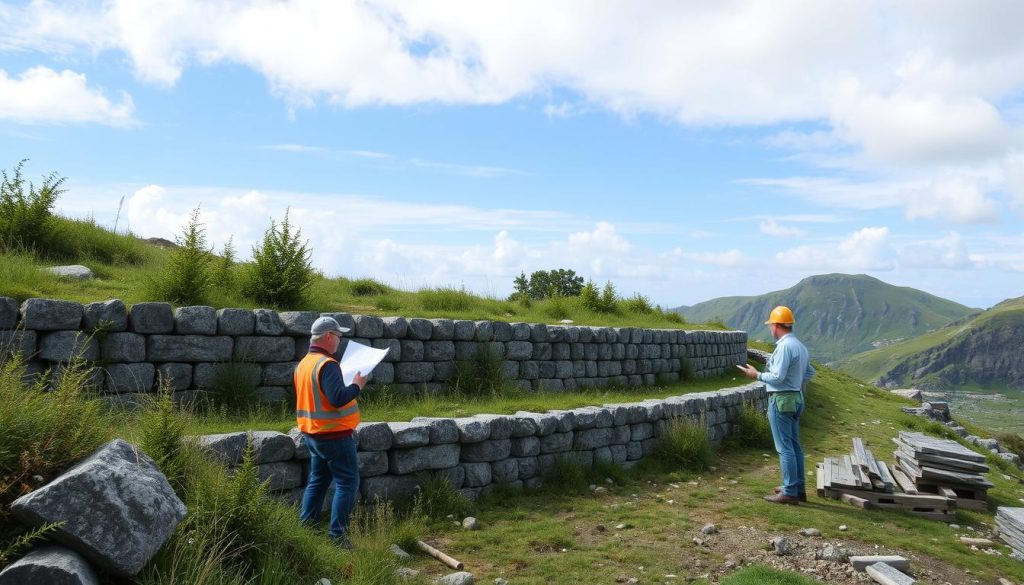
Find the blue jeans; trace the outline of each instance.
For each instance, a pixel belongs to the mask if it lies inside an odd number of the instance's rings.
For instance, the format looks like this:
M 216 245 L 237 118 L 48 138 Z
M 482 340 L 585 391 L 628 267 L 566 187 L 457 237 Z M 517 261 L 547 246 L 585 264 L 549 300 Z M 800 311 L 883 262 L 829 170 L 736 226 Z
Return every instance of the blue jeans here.
M 300 519 L 303 523 L 312 524 L 318 520 L 326 493 L 332 480 L 335 484 L 328 535 L 332 538 L 343 538 L 348 531 L 349 517 L 354 507 L 359 487 L 359 469 L 355 441 L 351 436 L 338 439 L 318 439 L 313 435 L 305 434 L 305 440 L 310 452 L 310 471 L 301 506 Z
M 776 408 L 776 396 L 770 392 L 769 396 L 768 417 L 776 451 L 779 455 L 782 478 L 782 493 L 787 496 L 796 497 L 806 490 L 805 481 L 804 454 L 800 443 L 799 430 L 799 419 L 804 409 L 803 402 L 795 412 L 781 413 Z

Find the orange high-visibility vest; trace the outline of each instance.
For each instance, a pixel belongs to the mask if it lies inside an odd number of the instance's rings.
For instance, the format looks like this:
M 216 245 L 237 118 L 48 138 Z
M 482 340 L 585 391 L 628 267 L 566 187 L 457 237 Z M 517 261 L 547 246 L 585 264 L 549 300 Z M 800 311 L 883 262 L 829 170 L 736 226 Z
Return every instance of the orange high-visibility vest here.
M 315 353 L 308 353 L 294 370 L 293 378 L 296 394 L 296 418 L 298 429 L 304 433 L 311 434 L 340 432 L 355 429 L 360 421 L 359 407 L 355 398 L 340 408 L 333 407 L 320 387 L 319 374 L 324 365 L 328 363 L 338 363 L 331 357 Z

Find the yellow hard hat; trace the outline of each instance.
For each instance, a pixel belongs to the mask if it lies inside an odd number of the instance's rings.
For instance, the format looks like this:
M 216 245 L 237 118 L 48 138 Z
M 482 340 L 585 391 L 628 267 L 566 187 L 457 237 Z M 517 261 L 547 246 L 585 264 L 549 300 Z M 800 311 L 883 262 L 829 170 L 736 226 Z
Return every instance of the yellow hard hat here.
M 768 320 L 764 324 L 776 324 L 793 325 L 795 321 L 793 313 L 787 306 L 776 306 L 771 312 Z

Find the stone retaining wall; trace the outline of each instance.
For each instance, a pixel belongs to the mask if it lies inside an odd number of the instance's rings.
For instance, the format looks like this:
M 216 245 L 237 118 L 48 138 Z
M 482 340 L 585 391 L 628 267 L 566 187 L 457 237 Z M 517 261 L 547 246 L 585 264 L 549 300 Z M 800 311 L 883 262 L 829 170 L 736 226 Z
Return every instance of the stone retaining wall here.
M 12 347 L 30 358 L 30 370 L 37 372 L 62 366 L 77 353 L 100 366 L 95 382 L 115 398 L 130 401 L 133 394 L 152 392 L 160 380 L 166 380 L 183 399 L 212 384 L 219 363 L 231 360 L 247 360 L 241 367 L 259 387 L 260 398 L 268 401 L 292 399 L 291 376 L 295 364 L 307 351 L 311 324 L 322 313 L 298 311 L 283 312 L 198 306 L 174 308 L 168 303 L 138 303 L 129 308 L 119 300 L 82 304 L 65 300 L 29 299 L 19 306 L 12 298 L 0 297 L 0 346 Z M 451 378 L 459 361 L 470 360 L 484 347 L 501 357 L 504 377 L 525 389 L 562 390 L 614 384 L 634 386 L 676 381 L 684 371 L 698 378 L 721 374 L 726 368 L 746 361 L 746 332 L 737 331 L 694 331 L 560 325 L 353 315 L 345 313 L 325 313 L 351 329 L 350 338 L 369 346 L 391 349 L 386 359 L 373 371 L 371 383 L 389 385 L 399 393 L 425 386 L 429 390 L 440 391 Z
M 763 411 L 768 407 L 764 383 L 752 383 L 739 387 L 625 404 L 613 404 L 542 413 L 518 412 L 512 415 L 479 415 L 462 418 L 417 418 L 409 422 L 363 422 L 356 431 L 361 480 L 361 495 L 364 501 L 410 496 L 418 484 L 418 473 L 440 474 L 470 499 L 498 484 L 527 489 L 539 486 L 543 476 L 550 474 L 560 456 L 588 467 L 599 461 L 628 467 L 652 452 L 655 442 L 672 419 L 704 422 L 709 438 L 716 442 L 727 436 L 744 402 L 750 402 Z M 249 435 L 252 439 L 255 459 L 261 480 L 270 480 L 270 489 L 298 503 L 308 474 L 309 453 L 302 434 L 294 429 L 288 434 L 266 431 L 199 436 L 199 444 L 230 467 L 241 463 Z

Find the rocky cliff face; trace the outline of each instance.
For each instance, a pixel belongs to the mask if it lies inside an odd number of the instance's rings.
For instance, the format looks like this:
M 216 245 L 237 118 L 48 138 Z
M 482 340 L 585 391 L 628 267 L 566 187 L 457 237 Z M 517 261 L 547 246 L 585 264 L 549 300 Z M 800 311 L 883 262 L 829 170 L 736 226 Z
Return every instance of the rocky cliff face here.
M 1004 386 L 1015 389 L 1024 389 L 1024 311 L 1015 311 L 990 320 L 976 327 L 965 328 L 964 332 L 942 343 L 912 355 L 880 377 L 878 383 L 883 386 L 892 387 L 911 385 L 928 389 L 947 389 L 951 386 L 972 385 L 989 386 Z

